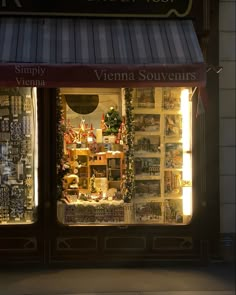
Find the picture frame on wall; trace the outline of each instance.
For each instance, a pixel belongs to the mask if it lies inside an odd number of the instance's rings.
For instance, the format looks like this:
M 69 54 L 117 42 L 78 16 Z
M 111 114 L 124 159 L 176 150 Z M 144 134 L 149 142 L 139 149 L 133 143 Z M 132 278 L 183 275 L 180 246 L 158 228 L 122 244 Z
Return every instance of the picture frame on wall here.
M 134 159 L 135 173 L 136 177 L 140 178 L 141 177 L 151 177 L 160 176 L 160 158 L 158 157 L 137 157 Z
M 135 136 L 134 145 L 134 150 L 136 155 L 143 154 L 154 154 L 156 155 L 160 153 L 160 136 L 158 135 L 149 135 L 147 132 L 147 135 L 137 135 Z
M 182 143 L 166 143 L 165 146 L 165 168 L 170 168 L 181 169 L 183 164 L 183 148 Z
M 168 87 L 167 88 L 163 88 L 162 92 L 163 102 L 163 108 L 164 110 L 173 111 L 180 111 L 181 105 L 180 95 L 180 91 L 178 89 L 177 91 L 172 89 Z
M 135 216 L 136 222 L 158 222 L 162 221 L 162 203 L 160 202 L 146 202 L 144 203 L 137 203 L 135 207 Z
M 149 88 L 136 88 L 134 92 L 133 103 L 135 108 L 147 108 L 154 109 L 155 107 L 155 88 L 151 87 Z
M 165 136 L 170 138 L 173 137 L 180 138 L 182 135 L 182 116 L 177 114 L 168 114 L 166 115 L 165 116 Z
M 135 132 L 140 132 L 138 131 L 147 132 L 160 132 L 160 114 L 134 114 L 134 124 Z
M 165 196 L 181 196 L 182 194 L 182 171 L 178 170 L 166 170 L 168 171 L 164 171 L 164 190 Z
M 136 188 L 135 192 L 135 196 L 139 198 L 140 197 L 148 198 L 155 197 L 153 198 L 160 197 L 161 191 L 161 186 L 160 179 L 156 179 L 158 180 L 135 180 L 135 188 Z
M 183 209 L 183 201 L 180 199 L 166 199 L 165 202 L 164 207 L 164 211 L 165 221 L 168 223 L 182 223 L 183 221 L 183 213 L 182 215 Z

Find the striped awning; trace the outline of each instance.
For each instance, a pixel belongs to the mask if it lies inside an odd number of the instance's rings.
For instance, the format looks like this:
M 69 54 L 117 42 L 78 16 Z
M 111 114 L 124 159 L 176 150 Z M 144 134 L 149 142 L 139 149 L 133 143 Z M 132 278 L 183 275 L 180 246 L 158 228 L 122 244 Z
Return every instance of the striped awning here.
M 0 70 L 0 86 L 15 84 L 19 86 L 26 86 L 35 83 L 38 87 L 71 86 L 106 86 L 153 85 L 201 85 L 205 83 L 205 65 L 202 54 L 192 22 L 188 20 L 126 19 L 103 19 L 54 17 L 1 17 L 0 22 Z

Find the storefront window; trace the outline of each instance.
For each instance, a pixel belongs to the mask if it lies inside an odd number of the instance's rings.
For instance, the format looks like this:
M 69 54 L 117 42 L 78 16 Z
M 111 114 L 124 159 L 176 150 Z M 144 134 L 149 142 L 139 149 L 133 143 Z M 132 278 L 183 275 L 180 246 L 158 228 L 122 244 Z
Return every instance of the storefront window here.
M 38 204 L 37 164 L 37 115 L 36 90 L 29 88 L 0 88 L 0 225 L 9 224 L 24 224 L 36 222 L 36 208 Z
M 58 127 L 57 141 L 58 175 L 58 219 L 61 223 L 69 225 L 130 224 L 186 224 L 190 222 L 192 213 L 192 168 L 191 137 L 192 133 L 191 122 L 192 115 L 191 94 L 191 89 L 169 87 L 165 88 L 109 89 L 61 89 L 57 99 Z

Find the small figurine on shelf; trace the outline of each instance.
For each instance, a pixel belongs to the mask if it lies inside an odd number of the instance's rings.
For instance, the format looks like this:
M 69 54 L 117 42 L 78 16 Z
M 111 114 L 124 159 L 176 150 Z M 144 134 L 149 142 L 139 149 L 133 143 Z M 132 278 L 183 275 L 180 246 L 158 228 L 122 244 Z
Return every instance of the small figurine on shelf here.
M 89 132 L 88 130 L 87 139 L 88 143 L 91 143 L 95 141 L 96 137 L 93 131 L 94 129 L 92 123 Z
M 86 128 L 85 119 L 81 119 L 81 121 L 79 127 L 82 132 L 85 132 Z
M 96 141 L 96 137 L 93 131 L 94 129 L 92 123 L 90 129 L 88 132 L 87 137 L 87 141 L 89 150 L 93 153 L 96 153 L 98 149 L 98 147 Z
M 102 116 L 100 124 L 100 130 L 101 128 L 103 132 L 105 132 L 107 128 L 107 124 L 106 126 L 105 121 L 104 114 L 102 114 Z
M 99 190 L 99 195 L 97 201 L 98 199 L 98 201 L 103 199 L 103 194 L 101 188 Z
M 120 135 L 120 144 L 124 144 L 126 143 L 127 133 L 125 121 L 125 119 L 123 116 L 122 122 L 119 129 Z
M 95 176 L 94 173 L 90 179 L 90 189 L 91 193 L 96 193 L 95 182 Z
M 117 190 L 114 196 L 114 200 L 122 200 L 123 198 L 123 196 L 120 190 Z
M 89 196 L 87 194 L 81 193 L 79 196 L 79 200 L 84 201 L 88 201 L 89 200 Z
M 122 144 L 121 137 L 121 130 L 119 127 L 118 133 L 116 137 L 116 141 L 114 142 L 117 144 Z
M 74 174 L 72 174 L 64 176 L 63 183 L 64 190 L 65 189 L 77 189 L 79 186 L 79 178 L 78 176 Z
M 80 122 L 77 134 L 77 137 L 76 142 L 81 144 L 81 146 L 85 147 L 87 145 L 88 135 L 89 131 L 88 126 L 85 122 L 85 119 L 81 119 L 81 122 Z

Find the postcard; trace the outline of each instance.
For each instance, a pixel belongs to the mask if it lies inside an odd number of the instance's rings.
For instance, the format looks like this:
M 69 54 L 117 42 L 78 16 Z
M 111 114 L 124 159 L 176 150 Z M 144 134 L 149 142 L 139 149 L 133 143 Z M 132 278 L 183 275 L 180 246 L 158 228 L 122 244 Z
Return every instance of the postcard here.
M 165 200 L 164 213 L 165 218 L 165 222 L 174 223 L 182 223 L 183 221 L 183 209 L 182 200 L 180 199 L 167 199 L 169 200 Z
M 148 136 L 141 135 L 137 135 L 135 136 L 134 145 L 134 149 L 135 153 L 139 154 L 148 153 L 160 153 L 160 136 L 158 135 L 146 135 Z
M 175 88 L 174 89 L 168 88 L 163 88 L 163 104 L 164 110 L 172 110 L 179 111 L 181 106 L 180 95 L 180 90 Z
M 172 170 L 170 171 L 165 171 L 164 174 L 164 191 L 165 195 L 171 195 L 178 196 L 182 194 L 182 185 L 181 187 L 182 179 L 182 171 L 176 170 Z
M 146 197 L 144 198 L 153 197 L 160 197 L 161 191 L 161 189 L 160 180 L 156 179 L 158 180 L 135 180 L 135 197 Z
M 134 90 L 133 104 L 135 108 L 155 108 L 155 88 L 138 88 Z
M 183 154 L 182 143 L 166 143 L 165 146 L 165 168 L 172 168 L 181 169 L 183 164 Z
M 180 115 L 176 115 L 168 114 L 170 115 L 165 115 L 165 136 L 168 137 L 181 137 L 182 135 L 182 116 Z
M 139 177 L 146 176 L 159 176 L 160 174 L 160 158 L 155 157 L 141 158 L 139 157 L 134 159 L 135 173 L 136 176 L 141 176 Z
M 134 125 L 135 131 L 146 131 L 151 132 L 149 131 L 159 132 L 160 130 L 160 114 L 135 114 L 134 117 Z
M 158 222 L 162 221 L 162 203 L 160 202 L 146 202 L 144 203 L 139 203 L 135 205 L 135 216 L 136 222 Z

